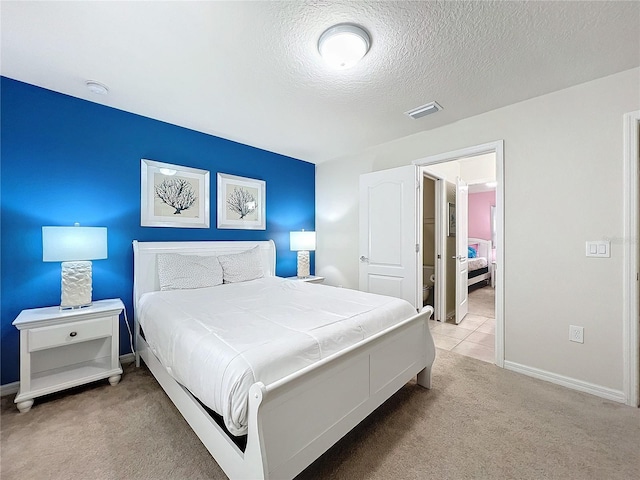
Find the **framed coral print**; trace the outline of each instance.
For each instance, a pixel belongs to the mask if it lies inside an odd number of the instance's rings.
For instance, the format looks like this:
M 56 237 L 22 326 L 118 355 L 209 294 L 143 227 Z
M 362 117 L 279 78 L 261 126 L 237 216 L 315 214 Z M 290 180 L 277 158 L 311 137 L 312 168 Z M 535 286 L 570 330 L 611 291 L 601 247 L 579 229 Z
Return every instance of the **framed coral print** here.
M 243 229 L 266 230 L 266 181 L 219 173 L 217 173 L 217 228 L 224 229 Z
M 151 160 L 141 159 L 141 226 L 185 228 L 210 228 L 210 171 L 159 162 Z

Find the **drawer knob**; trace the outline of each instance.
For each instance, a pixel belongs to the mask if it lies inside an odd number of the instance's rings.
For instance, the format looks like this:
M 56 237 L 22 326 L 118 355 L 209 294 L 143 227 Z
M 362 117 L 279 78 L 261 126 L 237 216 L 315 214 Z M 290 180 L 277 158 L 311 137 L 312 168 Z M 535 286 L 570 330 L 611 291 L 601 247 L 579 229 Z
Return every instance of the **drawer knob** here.
M 70 337 L 74 337 L 77 336 L 77 332 L 76 331 L 72 331 L 70 334 Z

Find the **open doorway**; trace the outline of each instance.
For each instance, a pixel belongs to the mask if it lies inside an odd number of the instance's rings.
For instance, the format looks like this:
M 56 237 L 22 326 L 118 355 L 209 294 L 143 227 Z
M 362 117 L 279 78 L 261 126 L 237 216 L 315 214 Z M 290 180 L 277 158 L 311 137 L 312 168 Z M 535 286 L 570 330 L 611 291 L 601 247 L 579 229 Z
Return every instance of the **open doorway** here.
M 422 227 L 422 296 L 423 306 L 429 305 L 434 308 L 434 320 L 441 320 L 446 317 L 440 299 L 436 298 L 436 292 L 435 288 L 436 278 L 436 269 L 440 258 L 437 252 L 439 230 L 437 227 L 436 216 L 438 202 L 436 192 L 439 187 L 438 182 L 442 180 L 423 172 L 422 187 L 422 200 L 423 204 Z
M 423 295 L 424 305 L 433 305 L 436 312 L 434 319 L 440 322 L 431 324 L 432 332 L 436 345 L 440 348 L 493 363 L 495 358 L 495 279 L 493 274 L 495 269 L 495 209 L 496 205 L 495 156 L 494 152 L 486 154 L 454 160 L 423 169 L 423 232 L 422 241 L 423 263 Z M 438 213 L 446 218 L 446 228 L 436 229 Z M 441 259 L 445 270 L 436 275 L 436 267 Z M 436 278 L 442 279 L 442 284 L 436 288 Z M 440 296 L 445 307 L 437 300 Z
M 502 141 L 427 158 L 413 163 L 420 165 L 423 178 L 423 217 L 422 221 L 423 281 L 423 298 L 426 303 L 434 305 L 436 314 L 431 326 L 434 339 L 438 347 L 502 366 L 504 361 L 504 325 L 502 315 L 502 295 L 503 289 L 501 277 L 502 253 L 502 203 L 503 173 Z M 466 218 L 452 218 L 452 213 L 459 216 L 462 211 Z

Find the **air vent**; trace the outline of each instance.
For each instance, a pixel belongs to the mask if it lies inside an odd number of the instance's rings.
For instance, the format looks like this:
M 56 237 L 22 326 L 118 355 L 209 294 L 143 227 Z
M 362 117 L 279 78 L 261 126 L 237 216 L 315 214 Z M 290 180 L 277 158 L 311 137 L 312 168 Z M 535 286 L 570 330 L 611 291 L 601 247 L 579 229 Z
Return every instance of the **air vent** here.
M 436 112 L 437 112 L 443 109 L 438 103 L 434 101 L 406 112 L 404 113 L 413 119 L 417 119 Z

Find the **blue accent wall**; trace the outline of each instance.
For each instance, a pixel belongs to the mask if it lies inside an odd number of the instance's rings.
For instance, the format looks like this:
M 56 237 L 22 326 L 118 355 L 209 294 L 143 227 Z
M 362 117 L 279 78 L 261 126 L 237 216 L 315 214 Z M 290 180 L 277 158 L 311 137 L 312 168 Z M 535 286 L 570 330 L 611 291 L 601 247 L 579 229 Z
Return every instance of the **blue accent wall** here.
M 108 259 L 93 262 L 93 299 L 120 297 L 124 302 L 131 322 L 133 317 L 132 302 L 133 262 L 132 241 L 219 240 L 274 240 L 277 248 L 277 276 L 291 276 L 296 274 L 296 253 L 289 251 L 289 231 L 315 228 L 315 165 L 306 162 L 72 97 L 3 77 L 0 84 L 1 104 L 1 191 L 1 286 L 1 385 L 19 380 L 19 333 L 11 324 L 22 309 L 60 305 L 60 263 L 43 263 L 41 226 L 58 225 L 106 226 L 108 230 Z M 142 158 L 210 171 L 211 229 L 140 227 L 140 162 Z M 216 175 L 217 171 L 266 181 L 266 231 L 216 229 Z M 120 354 L 130 353 L 127 329 L 122 320 L 120 328 Z

